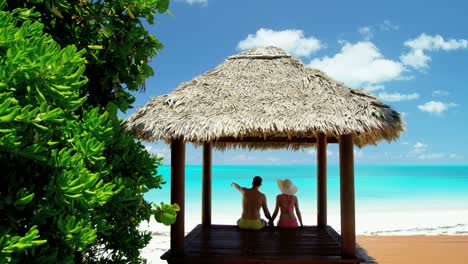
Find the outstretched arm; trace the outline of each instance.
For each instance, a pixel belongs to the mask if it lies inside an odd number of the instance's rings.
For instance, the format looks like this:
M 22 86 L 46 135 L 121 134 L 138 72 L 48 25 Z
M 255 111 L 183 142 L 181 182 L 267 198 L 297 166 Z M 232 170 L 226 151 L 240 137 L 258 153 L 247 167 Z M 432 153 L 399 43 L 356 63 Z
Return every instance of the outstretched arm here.
M 296 196 L 296 200 L 295 207 L 296 213 L 300 223 L 301 227 L 303 226 L 302 218 L 301 213 L 300 211 L 297 197 Z
M 271 221 L 273 222 L 275 219 L 279 211 L 279 196 L 277 196 L 276 199 L 276 204 L 275 208 Z
M 236 183 L 232 182 L 231 185 L 231 186 L 236 188 L 237 190 L 243 194 L 244 193 L 244 189 L 246 188 L 240 186 Z

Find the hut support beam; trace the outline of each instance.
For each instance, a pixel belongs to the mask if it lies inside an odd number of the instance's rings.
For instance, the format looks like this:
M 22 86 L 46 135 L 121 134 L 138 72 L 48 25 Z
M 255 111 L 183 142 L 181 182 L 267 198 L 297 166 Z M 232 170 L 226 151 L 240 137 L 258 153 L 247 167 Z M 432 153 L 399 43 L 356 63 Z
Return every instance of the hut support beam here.
M 179 204 L 180 210 L 177 215 L 176 222 L 171 227 L 170 245 L 172 254 L 178 256 L 182 256 L 184 253 L 184 239 L 185 233 L 184 229 L 185 221 L 185 155 L 185 142 L 181 138 L 173 139 L 171 145 L 171 203 Z
M 353 143 L 353 134 L 340 135 L 339 144 L 340 168 L 340 192 L 341 214 L 341 238 L 342 258 L 355 258 L 356 254 L 355 216 L 355 203 L 354 180 L 354 166 Z
M 204 142 L 203 147 L 203 161 L 202 192 L 202 223 L 203 227 L 211 227 L 211 215 L 212 211 L 211 207 L 212 197 L 212 142 Z
M 326 154 L 327 146 L 327 137 L 322 133 L 317 136 L 317 224 L 319 228 L 325 228 L 327 225 L 327 158 Z
M 216 142 L 225 143 L 292 143 L 309 144 L 313 144 L 317 143 L 317 139 L 314 137 L 309 138 L 305 138 L 273 137 L 265 136 L 261 137 L 244 137 L 240 138 L 234 137 L 223 137 L 216 139 L 215 144 Z M 327 137 L 327 144 L 332 143 L 340 143 L 336 137 Z

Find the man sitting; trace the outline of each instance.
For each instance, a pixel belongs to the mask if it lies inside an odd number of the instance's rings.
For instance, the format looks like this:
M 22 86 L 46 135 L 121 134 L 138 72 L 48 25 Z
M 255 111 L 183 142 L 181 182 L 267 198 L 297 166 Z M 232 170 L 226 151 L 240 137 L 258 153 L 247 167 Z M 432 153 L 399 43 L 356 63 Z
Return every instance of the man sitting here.
M 248 229 L 257 230 L 261 229 L 267 225 L 266 221 L 260 218 L 260 213 L 259 211 L 262 207 L 265 217 L 271 222 L 271 216 L 267 206 L 267 201 L 265 195 L 259 191 L 262 182 L 262 178 L 258 176 L 254 176 L 252 184 L 252 188 L 241 187 L 236 183 L 232 182 L 231 186 L 235 187 L 243 196 L 243 209 L 242 216 L 237 223 L 240 229 Z

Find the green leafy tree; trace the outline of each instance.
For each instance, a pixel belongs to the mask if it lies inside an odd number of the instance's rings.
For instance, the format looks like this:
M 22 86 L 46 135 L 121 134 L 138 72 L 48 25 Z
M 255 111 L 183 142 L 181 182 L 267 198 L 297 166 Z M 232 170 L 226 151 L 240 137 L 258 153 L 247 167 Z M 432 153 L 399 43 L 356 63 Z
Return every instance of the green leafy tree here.
M 135 100 L 130 92 L 139 90 L 145 79 L 153 74 L 148 62 L 162 46 L 157 39 L 146 31 L 141 21 L 145 19 L 152 25 L 156 13 L 164 13 L 168 7 L 168 0 L 139 1 L 110 0 L 106 1 L 50 1 L 32 0 L 0 2 L 0 181 L 0 263 L 31 263 L 110 262 L 115 263 L 142 262 L 138 251 L 149 243 L 150 233 L 137 230 L 138 224 L 154 215 L 158 222 L 169 224 L 174 223 L 177 205 L 155 205 L 143 199 L 143 194 L 150 189 L 161 188 L 164 179 L 156 172 L 161 159 L 148 153 L 143 145 L 122 129 L 117 114 L 118 110 L 126 111 Z

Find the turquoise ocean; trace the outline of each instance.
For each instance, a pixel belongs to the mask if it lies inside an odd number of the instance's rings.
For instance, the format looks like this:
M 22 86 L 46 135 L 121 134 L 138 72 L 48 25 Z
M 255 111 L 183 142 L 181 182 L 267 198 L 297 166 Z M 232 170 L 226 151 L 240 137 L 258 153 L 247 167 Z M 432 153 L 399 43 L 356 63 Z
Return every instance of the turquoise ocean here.
M 361 235 L 468 235 L 468 165 L 449 166 L 391 165 L 356 165 L 355 169 L 356 219 L 356 234 Z M 234 181 L 245 187 L 250 187 L 253 176 L 258 175 L 264 179 L 260 190 L 266 195 L 270 212 L 274 210 L 275 197 L 279 192 L 276 181 L 278 179 L 290 178 L 298 187 L 297 195 L 305 225 L 316 225 L 316 175 L 317 167 L 312 165 L 262 165 L 258 166 L 248 165 L 214 165 L 212 169 L 212 223 L 217 224 L 235 224 L 241 213 L 241 194 L 229 184 Z M 185 233 L 189 232 L 197 225 L 201 223 L 202 167 L 198 165 L 188 165 L 186 169 L 186 196 Z M 169 248 L 170 236 L 170 228 L 152 220 L 148 223 L 143 223 L 140 228 L 152 233 L 153 237 L 149 245 L 140 253 L 152 263 L 165 263 L 158 258 Z M 328 224 L 340 233 L 339 180 L 339 166 L 328 165 L 328 178 Z M 156 203 L 163 201 L 170 202 L 170 166 L 160 166 L 159 171 L 168 182 L 159 190 L 153 190 L 146 193 L 145 198 Z
M 465 225 L 468 220 L 464 218 L 468 210 L 468 165 L 355 165 L 356 224 L 358 229 L 378 231 L 372 226 L 379 225 L 391 229 L 432 228 L 436 226 L 455 226 Z M 260 190 L 266 195 L 270 212 L 274 210 L 275 198 L 279 191 L 275 180 L 289 178 L 298 186 L 297 194 L 305 224 L 316 225 L 317 186 L 316 177 L 317 167 L 313 165 L 214 165 L 212 169 L 212 205 L 213 223 L 227 224 L 236 222 L 241 213 L 241 196 L 238 191 L 231 187 L 229 183 L 234 182 L 246 187 L 250 187 L 253 176 L 259 175 L 264 179 Z M 202 169 L 201 165 L 187 165 L 186 170 L 186 183 L 185 187 L 186 207 L 186 223 L 191 227 L 201 222 Z M 327 168 L 327 186 L 329 223 L 339 227 L 339 202 L 340 198 L 339 185 L 339 166 L 330 164 Z M 152 190 L 146 194 L 145 198 L 156 203 L 163 201 L 170 202 L 170 166 L 165 165 L 158 168 L 158 174 L 162 174 L 167 183 L 159 190 Z M 403 223 L 402 217 L 407 218 Z

